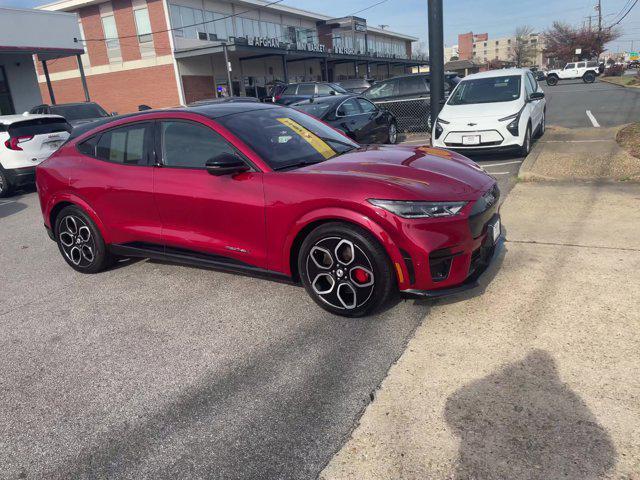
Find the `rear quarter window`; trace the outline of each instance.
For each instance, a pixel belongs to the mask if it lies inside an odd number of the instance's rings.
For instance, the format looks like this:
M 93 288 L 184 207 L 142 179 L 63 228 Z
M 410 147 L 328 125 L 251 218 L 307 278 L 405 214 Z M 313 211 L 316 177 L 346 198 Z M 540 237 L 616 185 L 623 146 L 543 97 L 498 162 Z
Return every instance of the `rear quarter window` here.
M 70 133 L 72 129 L 71 125 L 66 120 L 59 118 L 37 118 L 39 119 L 34 119 L 17 122 L 9 126 L 8 131 L 11 137 L 32 136 L 60 132 L 65 132 Z

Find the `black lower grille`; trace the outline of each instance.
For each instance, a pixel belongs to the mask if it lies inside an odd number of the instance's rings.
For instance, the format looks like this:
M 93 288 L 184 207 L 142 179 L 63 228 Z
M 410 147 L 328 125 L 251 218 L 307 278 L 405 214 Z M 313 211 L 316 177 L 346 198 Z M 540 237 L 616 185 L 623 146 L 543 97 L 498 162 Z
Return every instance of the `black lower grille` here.
M 431 252 L 429 259 L 430 270 L 432 281 L 439 282 L 447 279 L 450 272 L 453 259 L 457 254 L 452 254 L 451 250 L 447 248 Z

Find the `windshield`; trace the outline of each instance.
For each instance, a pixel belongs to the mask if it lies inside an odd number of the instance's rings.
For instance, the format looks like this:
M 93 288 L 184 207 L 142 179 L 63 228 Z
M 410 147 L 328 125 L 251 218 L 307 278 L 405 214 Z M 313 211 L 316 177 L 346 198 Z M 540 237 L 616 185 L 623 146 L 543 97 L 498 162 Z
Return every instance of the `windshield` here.
M 358 145 L 330 127 L 306 114 L 302 113 L 290 108 L 283 108 L 253 110 L 221 117 L 215 119 L 252 148 L 274 171 L 308 164 L 322 162 L 358 147 Z
M 59 105 L 50 107 L 51 113 L 63 116 L 68 121 L 98 118 L 109 116 L 106 111 L 96 104 L 90 103 L 85 104 L 71 105 Z
M 452 94 L 448 102 L 449 105 L 456 105 L 486 103 L 504 102 L 508 102 L 516 100 L 520 97 L 521 91 L 521 77 L 517 75 L 508 76 L 476 79 L 462 80 Z
M 296 110 L 302 111 L 311 115 L 317 118 L 322 118 L 325 114 L 331 107 L 332 103 L 326 102 L 321 103 L 315 102 L 313 103 L 308 103 L 292 105 Z

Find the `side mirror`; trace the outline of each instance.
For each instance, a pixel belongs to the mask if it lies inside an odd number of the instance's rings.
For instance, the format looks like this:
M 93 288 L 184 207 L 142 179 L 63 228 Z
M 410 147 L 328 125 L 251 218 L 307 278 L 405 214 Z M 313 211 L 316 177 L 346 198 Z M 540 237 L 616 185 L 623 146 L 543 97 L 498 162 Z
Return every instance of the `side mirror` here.
M 207 161 L 205 165 L 209 174 L 216 176 L 231 175 L 248 171 L 251 169 L 241 158 L 234 154 L 228 153 L 223 153 Z
M 111 116 L 117 116 L 118 114 L 118 112 L 111 112 Z
M 530 94 L 529 99 L 530 101 L 534 101 L 543 99 L 545 96 L 544 92 L 534 92 Z
M 142 104 L 138 106 L 138 111 L 143 111 L 149 110 L 153 109 L 149 106 L 145 104 Z
M 336 91 L 332 90 L 328 93 L 331 95 L 335 95 L 334 96 L 336 95 Z

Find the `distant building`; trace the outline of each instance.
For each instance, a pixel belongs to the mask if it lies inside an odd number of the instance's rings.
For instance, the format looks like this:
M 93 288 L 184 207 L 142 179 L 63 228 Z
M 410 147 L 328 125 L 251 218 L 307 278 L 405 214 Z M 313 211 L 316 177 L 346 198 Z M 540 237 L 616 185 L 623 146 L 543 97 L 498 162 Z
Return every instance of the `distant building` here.
M 517 40 L 515 36 L 493 39 L 489 39 L 488 33 L 476 34 L 470 33 L 458 34 L 458 44 L 459 60 L 474 60 L 475 63 L 484 63 L 496 60 L 504 62 L 510 62 L 514 60 L 514 49 L 517 44 Z M 545 62 L 543 56 L 543 39 L 538 33 L 533 33 L 523 39 L 523 43 L 530 47 L 531 54 L 528 59 L 527 63 L 531 65 L 543 66 Z
M 459 59 L 459 46 L 457 45 L 452 45 L 454 46 L 444 48 L 444 61 L 447 62 L 451 61 L 453 59 Z

